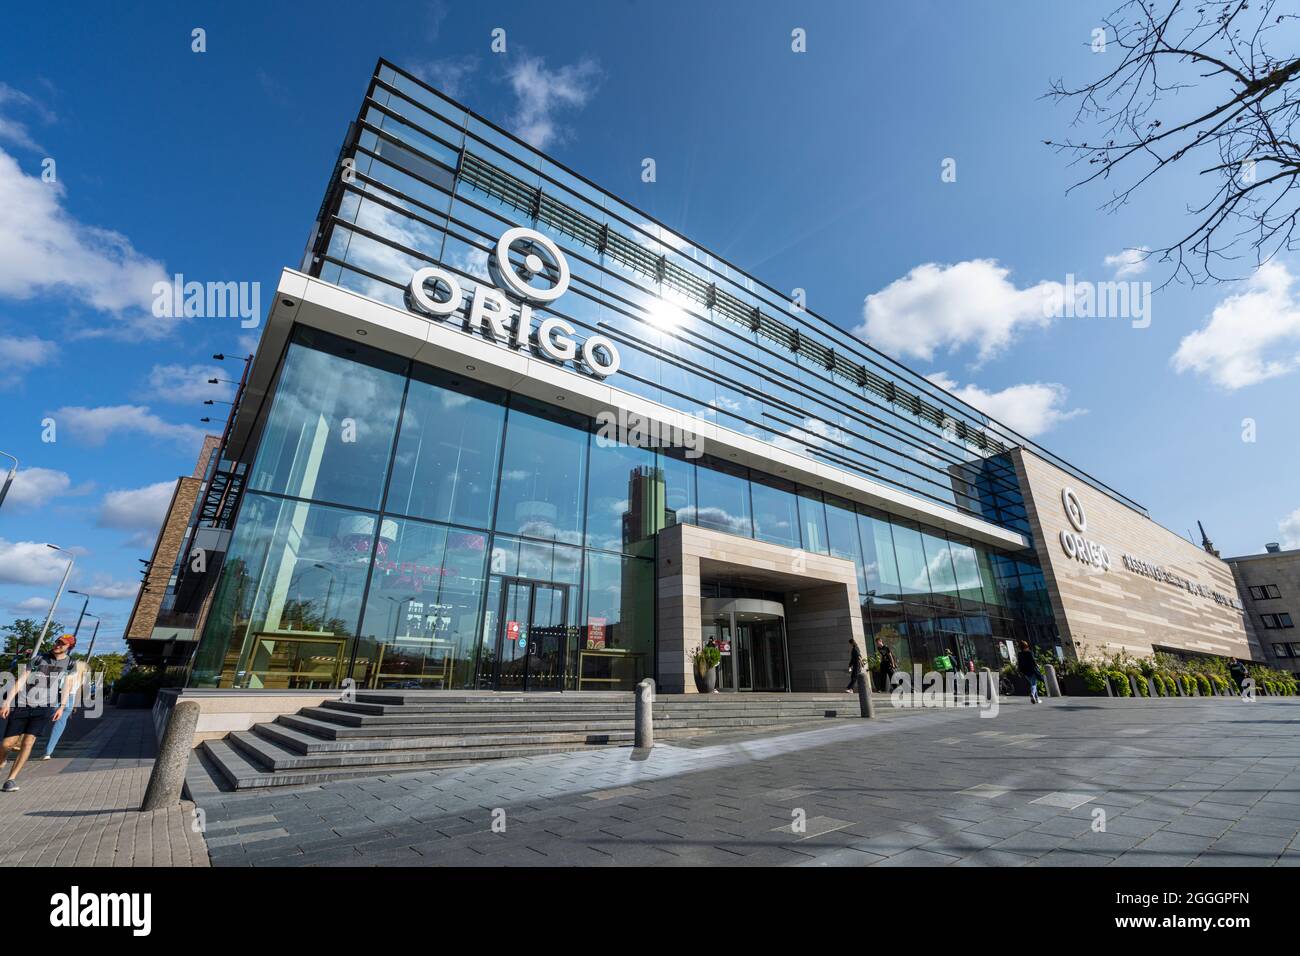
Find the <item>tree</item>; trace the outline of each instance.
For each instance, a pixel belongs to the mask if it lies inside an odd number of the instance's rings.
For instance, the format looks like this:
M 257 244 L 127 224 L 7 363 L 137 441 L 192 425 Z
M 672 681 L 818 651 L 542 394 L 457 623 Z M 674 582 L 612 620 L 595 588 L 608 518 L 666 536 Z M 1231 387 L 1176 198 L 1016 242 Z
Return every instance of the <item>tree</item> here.
M 108 654 L 97 654 L 88 660 L 87 669 L 92 674 L 103 674 L 103 680 L 110 684 L 116 681 L 122 674 L 125 662 L 125 655 L 121 653 L 110 653 Z
M 1121 181 L 1101 208 L 1113 211 L 1127 204 L 1137 190 L 1168 169 L 1191 167 L 1207 184 L 1188 206 L 1192 226 L 1160 248 L 1142 252 L 1170 265 L 1169 279 L 1197 283 L 1240 277 L 1224 274 L 1236 259 L 1249 259 L 1251 271 L 1278 253 L 1298 247 L 1297 218 L 1300 212 L 1300 146 L 1293 131 L 1300 105 L 1300 59 L 1281 48 L 1300 46 L 1295 13 L 1277 13 L 1278 0 L 1208 0 L 1196 4 L 1180 0 L 1128 0 L 1102 21 L 1092 47 L 1109 69 L 1098 79 L 1075 88 L 1054 80 L 1049 96 L 1076 104 L 1073 127 L 1096 129 L 1085 142 L 1070 138 L 1045 142 L 1077 163 L 1093 168 L 1070 189 L 1116 178 Z
M 16 657 L 30 657 L 40 633 L 43 622 L 38 622 L 32 619 L 20 618 L 0 629 L 4 633 L 3 657 L 6 662 Z M 52 622 L 46 636 L 48 641 L 51 635 L 57 636 L 63 632 L 62 625 L 56 622 Z

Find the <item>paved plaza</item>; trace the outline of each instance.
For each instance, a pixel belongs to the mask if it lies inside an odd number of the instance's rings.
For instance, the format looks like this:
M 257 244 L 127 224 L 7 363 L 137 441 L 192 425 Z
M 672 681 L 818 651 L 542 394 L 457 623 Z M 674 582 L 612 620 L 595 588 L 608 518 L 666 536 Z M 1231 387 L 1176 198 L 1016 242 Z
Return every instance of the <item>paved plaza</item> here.
M 38 739 L 32 757 L 19 778 L 20 791 L 0 794 L 0 866 L 208 866 L 208 857 L 201 834 L 192 827 L 193 804 L 186 801 L 173 808 L 146 813 L 138 812 L 156 753 L 150 711 L 107 708 L 100 719 L 88 719 L 78 712 L 72 716 L 57 750 L 49 761 L 40 761 L 45 739 Z
M 647 754 L 623 748 L 504 761 L 456 770 L 415 772 L 304 788 L 235 794 L 209 790 L 195 795 L 206 813 L 208 848 L 214 865 L 506 865 L 1257 866 L 1300 864 L 1300 700 L 1138 700 L 1071 698 L 1032 706 L 1024 699 L 1005 702 L 998 717 L 982 720 L 974 710 L 892 710 L 875 721 L 839 720 L 806 731 L 663 742 Z

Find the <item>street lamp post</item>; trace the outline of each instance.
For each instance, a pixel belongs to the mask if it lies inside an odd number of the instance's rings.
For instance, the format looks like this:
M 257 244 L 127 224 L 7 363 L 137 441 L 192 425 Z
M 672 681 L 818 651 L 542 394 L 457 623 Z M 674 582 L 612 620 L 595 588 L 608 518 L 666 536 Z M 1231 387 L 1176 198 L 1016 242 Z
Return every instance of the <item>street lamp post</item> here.
M 13 464 L 8 471 L 3 483 L 0 487 L 0 506 L 2 506 L 5 499 L 15 477 L 18 467 L 18 461 L 17 457 L 4 452 L 0 452 L 0 456 L 12 459 Z
M 86 659 L 88 667 L 96 639 L 98 630 L 101 620 L 99 615 L 86 615 L 95 619 L 95 624 L 90 642 L 86 652 Z
M 69 559 L 57 591 L 39 636 L 32 650 L 30 663 L 34 664 L 35 658 L 44 641 L 68 580 L 75 561 L 75 556 L 60 547 L 50 544 L 46 544 L 49 548 L 69 555 Z
M 79 615 L 77 621 L 73 634 L 74 640 L 79 634 L 79 629 L 83 620 L 86 615 L 86 611 L 88 604 L 89 596 L 82 592 L 70 588 L 66 593 L 73 594 L 83 597 L 83 605 Z

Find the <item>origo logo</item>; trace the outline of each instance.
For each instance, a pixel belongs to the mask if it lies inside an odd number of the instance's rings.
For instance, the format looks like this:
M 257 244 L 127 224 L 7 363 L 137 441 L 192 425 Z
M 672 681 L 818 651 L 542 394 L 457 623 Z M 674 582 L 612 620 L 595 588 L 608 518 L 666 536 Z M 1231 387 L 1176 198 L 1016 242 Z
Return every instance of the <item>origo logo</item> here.
M 1061 494 L 1063 507 L 1067 518 L 1075 530 L 1063 529 L 1060 533 L 1060 543 L 1066 555 L 1084 564 L 1106 571 L 1110 569 L 1111 562 L 1107 549 L 1099 543 L 1085 537 L 1083 533 L 1087 530 L 1087 515 L 1082 503 L 1072 488 L 1065 487 Z
M 540 354 L 558 363 L 576 362 L 580 351 L 582 363 L 599 378 L 615 374 L 622 363 L 615 344 L 604 336 L 594 335 L 579 343 L 573 326 L 561 318 L 547 317 L 533 331 L 533 304 L 550 305 L 567 291 L 571 276 L 567 260 L 554 241 L 537 231 L 517 226 L 500 235 L 490 260 L 490 271 L 499 289 L 473 283 L 465 323 L 469 332 L 486 332 L 491 338 L 523 352 L 535 345 Z M 464 308 L 465 292 L 458 276 L 440 267 L 427 267 L 414 272 L 407 291 L 408 306 L 415 312 L 438 318 L 452 316 Z M 523 254 L 521 271 L 516 271 L 510 251 L 517 247 Z M 540 275 L 551 284 L 546 288 L 536 287 L 530 283 Z

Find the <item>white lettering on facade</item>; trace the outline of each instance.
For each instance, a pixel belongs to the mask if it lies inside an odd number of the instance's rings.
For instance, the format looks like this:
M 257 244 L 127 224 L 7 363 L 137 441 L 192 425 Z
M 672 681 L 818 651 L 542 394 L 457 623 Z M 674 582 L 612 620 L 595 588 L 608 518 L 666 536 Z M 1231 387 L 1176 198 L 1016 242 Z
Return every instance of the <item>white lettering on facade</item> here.
M 490 270 L 500 289 L 473 282 L 465 322 L 468 331 L 480 333 L 522 351 L 535 341 L 539 354 L 558 363 L 575 362 L 580 352 L 583 363 L 601 379 L 617 373 L 622 360 L 614 343 L 603 335 L 594 335 L 578 343 L 574 326 L 561 318 L 549 317 L 542 321 L 533 337 L 531 303 L 552 303 L 567 290 L 570 280 L 570 268 L 562 252 L 549 238 L 533 230 L 519 227 L 505 231 L 497 243 Z M 458 277 L 442 267 L 426 267 L 413 273 L 408 288 L 407 305 L 417 313 L 439 318 L 450 317 L 465 308 L 466 293 Z M 529 285 L 528 279 L 547 270 L 539 249 L 551 259 L 554 284 L 546 290 Z M 522 242 L 528 250 L 523 263 L 526 277 L 515 270 L 508 257 L 513 244 Z M 514 304 L 507 293 L 520 300 Z

